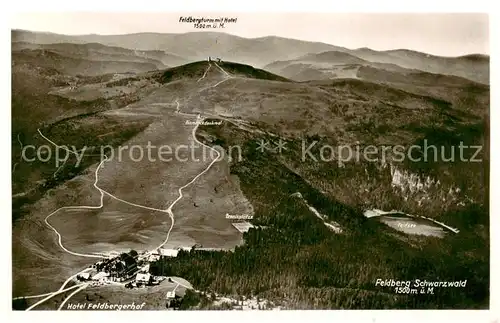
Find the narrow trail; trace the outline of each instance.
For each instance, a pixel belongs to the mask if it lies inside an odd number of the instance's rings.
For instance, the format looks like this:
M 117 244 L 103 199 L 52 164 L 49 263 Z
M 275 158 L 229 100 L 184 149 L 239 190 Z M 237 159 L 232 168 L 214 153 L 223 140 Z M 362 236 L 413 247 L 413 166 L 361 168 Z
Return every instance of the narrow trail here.
M 21 149 L 22 151 L 24 147 L 22 141 L 20 140 L 19 133 L 17 135 L 17 139 L 21 147 Z
M 179 282 L 172 278 L 169 278 L 178 285 L 175 287 L 174 291 L 180 286 L 181 286 L 187 289 L 193 289 L 192 287 L 188 286 L 185 285 Z
M 62 207 L 48 215 L 45 220 L 46 224 L 58 235 L 59 239 L 59 243 L 62 249 L 74 255 L 80 256 L 84 256 L 83 254 L 75 253 L 68 250 L 62 245 L 61 240 L 61 236 L 54 227 L 47 222 L 48 218 L 63 209 L 99 209 L 103 207 L 103 202 L 104 194 L 116 200 L 129 205 L 149 210 L 167 213 L 166 210 L 159 209 L 138 204 L 127 201 L 117 197 L 101 188 L 97 185 L 98 181 L 98 172 L 104 162 L 107 161 L 107 156 L 103 156 L 105 157 L 101 162 L 97 168 L 95 173 L 96 177 L 93 186 L 101 193 L 100 202 L 100 206 L 72 206 Z M 68 152 L 74 154 L 78 153 L 70 150 L 63 146 L 58 145 L 48 138 L 38 129 L 39 134 L 50 143 L 57 148 L 66 150 Z M 94 257 L 103 257 L 95 255 Z
M 160 212 L 165 213 L 168 211 L 160 209 L 146 206 L 142 205 L 127 201 L 115 196 L 112 194 L 108 192 L 97 186 L 96 187 L 106 195 L 116 200 L 126 204 L 129 205 L 140 208 L 148 210 Z
M 64 288 L 67 284 L 71 282 L 71 280 L 75 278 L 80 274 L 86 272 L 90 270 L 90 268 L 86 268 L 69 277 L 62 285 L 59 290 L 65 289 Z
M 89 270 L 89 268 L 85 268 L 85 269 L 69 277 L 61 286 L 58 291 L 63 290 L 66 285 L 73 279 L 80 274 Z M 13 300 L 22 299 L 24 298 L 25 299 L 37 298 L 47 296 L 52 294 L 56 292 L 50 292 L 48 293 L 35 295 L 27 296 L 22 296 L 13 298 Z
M 164 213 L 168 213 L 168 211 L 147 206 L 141 205 L 127 201 L 117 197 L 101 188 L 97 185 L 99 180 L 98 173 L 103 164 L 103 163 L 107 161 L 107 156 L 103 156 L 105 157 L 101 162 L 97 168 L 95 172 L 95 180 L 93 186 L 101 193 L 100 200 L 100 206 L 68 206 L 62 207 L 56 210 L 50 214 L 45 218 L 45 223 L 55 232 L 58 237 L 58 242 L 60 247 L 65 251 L 70 254 L 77 256 L 97 258 L 102 258 L 102 255 L 90 254 L 84 254 L 71 251 L 64 247 L 62 243 L 62 237 L 58 231 L 47 221 L 51 216 L 64 209 L 101 209 L 103 206 L 103 202 L 104 194 L 120 202 L 133 206 L 148 210 L 161 212 Z M 50 143 L 56 147 L 61 148 L 71 153 L 76 154 L 76 152 L 70 150 L 64 147 L 57 144 L 48 138 L 38 129 L 39 134 Z
M 219 69 L 224 73 L 225 77 L 224 79 L 211 86 L 209 86 L 200 90 L 200 92 L 201 92 L 208 89 L 217 87 L 219 85 L 222 83 L 234 78 L 231 74 L 228 73 L 215 62 L 214 63 L 217 67 Z
M 54 231 L 58 237 L 58 243 L 61 248 L 66 252 L 73 255 L 77 256 L 95 258 L 102 258 L 102 255 L 88 254 L 84 254 L 71 251 L 66 248 L 62 243 L 62 236 L 48 221 L 51 216 L 55 214 L 61 210 L 66 210 L 89 209 L 102 209 L 103 205 L 104 192 L 97 186 L 98 178 L 98 173 L 104 162 L 108 160 L 105 157 L 101 162 L 96 169 L 95 174 L 95 178 L 94 187 L 101 193 L 99 206 L 68 206 L 62 207 L 49 214 L 45 219 L 46 225 Z
M 176 106 L 176 113 L 182 115 L 190 117 L 196 116 L 200 116 L 198 115 L 187 113 L 183 113 L 185 112 L 180 111 L 180 102 L 179 104 L 178 99 L 175 100 Z
M 30 310 L 56 295 L 69 290 L 73 289 L 78 286 L 86 285 L 88 284 L 79 284 L 71 286 L 72 287 L 65 288 L 65 286 L 69 283 L 76 277 L 80 274 L 90 270 L 90 268 L 86 268 L 69 277 L 61 286 L 57 291 L 52 292 L 43 294 L 28 296 L 19 297 L 13 298 L 15 300 L 25 298 L 23 299 L 37 298 L 46 296 L 45 298 L 39 301 L 28 308 L 27 311 Z M 73 295 L 77 293 L 71 293 L 70 297 Z
M 134 203 L 121 199 L 101 188 L 97 185 L 98 181 L 97 172 L 96 173 L 96 180 L 94 183 L 94 187 L 100 191 L 103 194 L 107 195 L 112 198 L 116 200 L 132 206 L 154 211 L 163 212 L 167 212 L 164 210 L 150 207 Z M 83 149 L 75 152 L 68 149 L 64 146 L 59 145 L 55 143 L 41 133 L 39 129 L 38 130 L 39 134 L 50 143 L 56 147 L 57 148 L 66 150 L 68 152 L 76 155 L 79 152 L 83 151 Z M 103 161 L 107 161 L 107 157 L 106 155 Z M 101 195 L 101 205 L 102 201 L 103 195 Z M 101 206 L 98 208 L 102 208 L 102 205 Z M 101 155 L 96 155 L 99 156 Z
M 209 88 L 214 88 L 221 84 L 222 83 L 231 79 L 232 79 L 232 77 L 228 77 L 223 80 L 219 82 L 214 85 L 204 89 L 205 90 Z
M 76 154 L 84 150 L 86 148 L 77 151 L 73 151 L 69 149 L 65 146 L 59 145 L 55 143 L 45 136 L 40 130 L 41 129 L 37 129 L 38 132 L 42 138 L 43 138 L 50 143 L 56 147 L 56 148 L 65 150 L 67 152 L 74 154 Z
M 60 291 L 64 289 L 64 288 L 69 282 L 80 274 L 90 270 L 89 268 L 86 268 L 69 277 L 61 286 L 56 292 L 58 291 Z M 26 299 L 37 298 L 47 296 L 52 294 L 55 293 L 55 292 L 50 292 L 48 293 L 35 295 L 27 296 L 22 296 L 13 298 L 13 300 L 21 299 L 25 298 Z
M 13 300 L 24 299 L 28 299 L 44 297 L 50 295 L 51 295 L 55 292 L 50 292 L 48 293 L 36 295 L 27 296 L 15 297 L 14 296 Z
M 57 170 L 53 173 L 52 177 L 55 178 L 57 174 L 61 169 L 61 168 L 65 166 L 66 162 L 66 159 L 61 166 L 59 166 Z
M 167 236 L 163 243 L 159 245 L 156 249 L 163 247 L 168 241 L 175 221 L 175 218 L 172 209 L 178 201 L 182 199 L 183 195 L 182 190 L 187 187 L 193 183 L 201 176 L 207 172 L 215 162 L 217 162 L 220 157 L 220 153 L 215 149 L 211 147 L 204 144 L 197 139 L 195 134 L 199 124 L 198 124 L 192 129 L 192 134 L 193 140 L 201 145 L 206 147 L 216 152 L 217 156 L 205 169 L 196 176 L 189 182 L 183 186 L 178 189 L 178 193 L 179 195 L 176 200 L 174 200 L 166 210 L 171 218 L 172 222 L 171 226 L 167 234 Z
M 229 73 L 222 68 L 215 62 L 213 63 L 228 77 L 232 77 Z
M 84 148 L 77 150 L 72 150 L 68 149 L 68 147 L 64 145 L 59 145 L 55 143 L 48 138 L 41 132 L 39 128 L 37 130 L 41 137 L 59 149 L 62 149 L 71 154 L 75 154 L 78 158 L 78 154 L 81 153 L 86 154 L 84 153 L 88 150 L 86 149 L 91 149 L 91 150 L 96 147 L 91 146 L 91 147 L 84 146 Z M 99 154 L 87 154 L 86 157 L 95 156 L 93 157 L 102 156 Z M 73 148 L 75 148 L 76 149 L 77 148 L 73 146 Z M 67 160 L 63 161 L 66 162 L 66 161 Z
M 208 67 L 201 78 L 196 81 L 198 82 L 205 78 L 211 66 L 211 64 L 209 61 L 209 65 Z
M 101 193 L 99 206 L 69 206 L 60 208 L 48 215 L 45 219 L 45 223 L 55 232 L 58 237 L 58 243 L 61 248 L 68 253 L 77 256 L 97 258 L 102 258 L 102 255 L 90 254 L 84 254 L 73 252 L 65 248 L 62 243 L 62 237 L 58 231 L 48 222 L 48 219 L 62 209 L 101 209 L 103 206 L 103 199 L 105 194 L 116 200 L 129 205 L 145 209 L 167 213 L 172 221 L 166 237 L 162 244 L 155 249 L 163 247 L 168 241 L 175 222 L 175 217 L 172 209 L 183 197 L 182 190 L 195 182 L 200 177 L 208 171 L 214 163 L 218 161 L 221 155 L 219 151 L 203 143 L 196 138 L 196 131 L 199 125 L 199 123 L 192 129 L 192 134 L 193 140 L 203 146 L 216 152 L 217 156 L 207 167 L 186 184 L 178 189 L 179 196 L 170 204 L 168 208 L 164 210 L 136 204 L 119 198 L 104 190 L 97 185 L 98 181 L 98 173 L 103 164 L 108 160 L 107 156 L 102 160 L 96 169 L 95 176 L 94 187 Z M 80 284 L 64 289 L 65 286 L 78 275 L 88 269 L 86 269 L 69 277 L 63 284 L 58 291 L 50 293 L 43 294 L 24 297 L 18 297 L 14 299 L 25 298 L 33 298 L 46 296 L 45 298 L 34 304 L 27 309 L 28 311 L 49 299 L 59 294 L 77 287 L 80 287 L 69 295 L 63 302 L 58 309 L 59 311 L 71 297 L 88 286 L 88 284 Z M 79 153 L 70 150 L 63 146 L 59 146 L 41 133 L 40 129 L 38 129 L 39 134 L 46 140 L 56 147 L 61 148 L 70 153 L 76 154 Z M 227 78 L 208 88 L 214 88 L 224 81 L 233 77 L 214 62 L 214 63 L 227 77 Z M 193 115 L 182 113 L 179 109 L 180 105 L 176 99 L 177 109 L 177 113 L 191 116 Z M 189 289 L 191 288 L 174 280 L 178 285 L 175 287 L 174 292 L 179 285 Z M 211 63 L 202 77 L 198 81 L 205 78 L 211 66 Z M 202 121 L 206 118 L 198 117 Z
M 220 157 L 220 152 L 213 148 L 199 141 L 196 137 L 196 131 L 200 123 L 199 123 L 192 129 L 192 134 L 193 140 L 201 145 L 210 149 L 217 153 L 217 157 L 201 172 L 196 176 L 189 182 L 183 186 L 178 189 L 178 193 L 179 195 L 176 200 L 174 200 L 166 210 L 171 218 L 171 225 L 167 233 L 167 236 L 163 243 L 159 245 L 156 249 L 162 248 L 163 246 L 167 244 L 172 230 L 175 222 L 175 217 L 172 209 L 178 201 L 180 201 L 183 197 L 182 190 L 190 185 L 196 181 L 197 179 L 208 171 L 214 163 L 218 161 Z M 185 115 L 192 116 L 192 115 L 180 112 L 178 100 L 176 100 L 177 107 L 176 108 L 177 113 L 183 114 Z M 230 77 L 228 73 L 223 70 L 219 65 L 215 63 L 224 73 Z M 205 118 L 198 115 L 198 117 L 202 122 Z M 213 86 L 215 87 L 222 82 L 220 82 Z M 211 65 L 209 65 L 206 72 L 207 72 Z
M 14 164 L 12 170 L 12 174 L 14 173 L 16 168 L 20 161 L 21 163 L 23 154 L 21 153 L 20 158 L 19 156 L 19 161 L 15 163 Z M 17 136 L 17 140 L 19 143 L 21 148 L 21 152 L 22 152 L 24 148 L 24 146 L 19 136 L 20 135 L 18 132 Z
M 48 138 L 41 132 L 39 128 L 37 130 L 40 135 L 40 136 L 53 145 L 58 149 L 62 149 L 71 154 L 74 154 L 78 159 L 78 154 L 83 153 L 84 155 L 87 148 L 88 147 L 85 147 L 79 150 L 73 150 L 75 151 L 69 150 L 67 146 L 59 145 L 55 143 Z M 55 178 L 57 174 L 65 165 L 68 159 L 66 157 L 62 163 L 53 174 L 52 177 Z M 88 154 L 87 156 L 100 156 L 102 155 L 96 154 Z

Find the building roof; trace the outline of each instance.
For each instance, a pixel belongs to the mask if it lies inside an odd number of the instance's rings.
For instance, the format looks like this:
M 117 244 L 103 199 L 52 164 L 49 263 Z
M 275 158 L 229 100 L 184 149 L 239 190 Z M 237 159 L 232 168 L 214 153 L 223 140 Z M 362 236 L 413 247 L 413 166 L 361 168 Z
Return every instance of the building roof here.
M 93 276 L 92 277 L 93 280 L 101 280 L 99 279 L 104 278 L 108 276 L 109 276 L 109 274 L 105 272 L 101 272 L 103 271 L 99 272 Z
M 160 248 L 159 250 L 158 248 L 158 253 L 163 256 L 174 257 L 176 257 L 179 251 L 180 250 L 174 249 L 168 249 Z
M 249 222 L 243 221 L 245 222 L 233 222 L 232 224 L 236 229 L 242 233 L 249 231 L 249 229 L 255 227 Z

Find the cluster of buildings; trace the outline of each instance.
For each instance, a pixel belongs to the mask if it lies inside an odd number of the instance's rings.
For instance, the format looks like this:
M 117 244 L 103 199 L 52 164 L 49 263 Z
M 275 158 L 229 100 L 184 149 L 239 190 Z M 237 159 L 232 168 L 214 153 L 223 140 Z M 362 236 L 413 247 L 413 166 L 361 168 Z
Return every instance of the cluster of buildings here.
M 141 287 L 152 286 L 160 284 L 162 281 L 166 279 L 166 277 L 160 276 L 154 276 L 147 272 L 140 272 L 136 274 L 135 279 L 130 281 L 126 284 L 125 285 L 126 288 L 130 288 Z
M 189 251 L 193 248 L 191 247 L 178 247 L 174 249 L 160 248 L 159 248 L 141 255 L 142 258 L 150 262 L 156 261 L 160 259 L 162 257 L 177 257 L 178 254 L 180 250 Z
M 122 282 L 133 279 L 139 270 L 139 263 L 137 258 L 138 254 L 134 251 L 127 253 L 123 253 L 116 257 L 109 258 L 95 263 L 91 266 L 92 270 L 85 273 L 85 276 L 79 275 L 80 279 L 111 282 Z
M 190 250 L 191 248 L 183 247 L 185 248 L 169 249 L 160 248 L 152 251 L 148 251 L 140 254 L 133 250 L 127 253 L 120 253 L 110 254 L 108 258 L 97 262 L 92 265 L 86 270 L 80 273 L 76 278 L 81 281 L 92 281 L 98 284 L 104 284 L 115 283 L 123 285 L 128 288 L 144 286 L 157 285 L 167 277 L 154 276 L 149 273 L 150 263 L 158 260 L 162 257 L 176 257 L 180 250 Z
M 222 62 L 221 58 L 218 58 L 218 57 L 214 59 L 211 59 L 213 58 L 209 56 L 208 59 L 209 62 L 214 61 L 219 62 L 217 63 L 221 63 Z

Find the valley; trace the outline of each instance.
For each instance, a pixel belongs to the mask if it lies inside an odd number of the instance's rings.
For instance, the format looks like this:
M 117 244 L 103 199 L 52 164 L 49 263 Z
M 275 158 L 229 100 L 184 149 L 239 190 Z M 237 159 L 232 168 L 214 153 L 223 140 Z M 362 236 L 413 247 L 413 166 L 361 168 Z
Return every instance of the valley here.
M 162 282 L 160 286 L 131 291 L 122 286 L 100 286 L 78 282 L 75 276 L 96 262 L 135 250 L 141 255 L 160 254 L 148 263 L 147 275 L 184 279 L 190 287 L 183 289 L 184 306 L 193 309 L 215 308 L 244 298 L 248 308 L 265 306 L 284 309 L 486 308 L 489 294 L 489 86 L 485 79 L 486 59 L 428 57 L 401 51 L 372 53 L 367 50 L 328 49 L 333 45 L 286 40 L 251 40 L 220 34 L 218 39 L 232 49 L 259 41 L 273 53 L 265 52 L 259 64 L 248 58 L 253 51 L 218 52 L 208 44 L 197 52 L 171 46 L 168 51 L 143 38 L 143 48 L 133 50 L 129 36 L 72 36 L 39 34 L 36 43 L 29 32 L 13 31 L 12 149 L 13 231 L 13 295 L 20 309 L 59 309 L 71 300 L 83 302 L 129 300 L 146 304 L 146 309 L 165 308 L 164 293 L 177 291 L 174 283 Z M 437 289 L 435 294 L 416 297 L 374 285 L 377 279 L 468 280 L 465 289 Z M 394 147 L 399 145 L 404 156 L 423 157 L 425 149 L 412 154 L 412 146 L 438 145 L 448 155 L 454 147 L 463 144 L 483 147 L 474 163 L 467 160 L 398 160 Z M 372 160 L 360 152 L 370 146 L 390 146 L 383 160 Z M 398 210 L 375 220 L 365 216 L 368 210 Z M 229 218 L 228 214 L 249 215 L 247 230 L 238 230 L 241 220 Z M 301 45 L 288 55 L 279 42 Z M 396 218 L 404 213 L 420 215 L 411 221 Z M 450 228 L 446 233 L 431 225 L 437 223 Z M 317 159 L 305 159 L 304 148 L 310 146 L 309 153 Z M 175 255 L 162 255 L 160 249 L 171 250 Z M 32 147 L 29 161 L 25 160 L 28 145 Z M 185 34 L 187 45 L 196 35 Z M 325 147 L 332 150 L 325 161 Z M 480 71 L 471 78 L 473 68 Z M 214 33 L 205 33 L 209 41 Z M 264 65 L 267 56 L 274 58 Z

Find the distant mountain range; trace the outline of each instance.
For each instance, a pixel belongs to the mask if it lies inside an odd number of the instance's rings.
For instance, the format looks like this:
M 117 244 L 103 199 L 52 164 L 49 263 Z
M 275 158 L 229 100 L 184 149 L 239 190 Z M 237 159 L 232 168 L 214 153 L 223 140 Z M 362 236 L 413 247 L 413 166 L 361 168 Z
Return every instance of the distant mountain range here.
M 274 73 L 297 80 L 310 80 L 318 77 L 323 80 L 339 72 L 324 73 L 325 65 L 335 66 L 337 72 L 342 65 L 348 69 L 353 64 L 372 67 L 392 71 L 396 69 L 419 70 L 430 73 L 459 76 L 480 83 L 489 84 L 489 56 L 477 54 L 455 57 L 442 57 L 405 49 L 378 51 L 367 48 L 351 49 L 318 42 L 313 42 L 270 36 L 250 39 L 222 33 L 208 32 L 195 32 L 180 34 L 158 33 L 142 33 L 122 35 L 79 35 L 75 36 L 17 30 L 12 30 L 13 50 L 23 46 L 15 43 L 50 44 L 51 49 L 60 43 L 79 44 L 87 44 L 93 51 L 105 56 L 109 59 L 116 60 L 113 55 L 138 56 L 158 66 L 158 61 L 167 66 L 176 66 L 187 62 L 205 59 L 209 56 L 222 58 L 223 60 L 240 62 L 267 69 Z M 133 62 L 139 62 L 134 57 Z M 78 53 L 82 52 L 76 47 Z
M 467 84 L 472 81 L 480 83 L 488 84 L 489 70 L 489 61 L 487 57 L 472 56 L 456 58 L 438 58 L 423 60 L 417 58 L 404 60 L 397 57 L 392 60 L 372 58 L 366 56 L 366 60 L 345 52 L 329 51 L 316 54 L 309 54 L 293 60 L 279 61 L 266 65 L 264 69 L 296 81 L 324 80 L 342 78 L 358 78 L 371 81 L 405 83 L 417 85 L 421 82 L 424 74 L 428 74 L 424 82 L 427 84 L 431 78 L 448 84 L 453 83 Z M 442 64 L 437 61 L 442 60 Z M 424 60 L 426 65 L 422 65 Z

